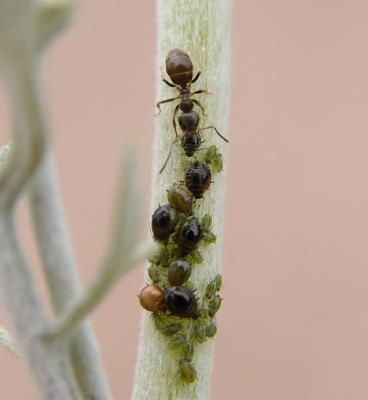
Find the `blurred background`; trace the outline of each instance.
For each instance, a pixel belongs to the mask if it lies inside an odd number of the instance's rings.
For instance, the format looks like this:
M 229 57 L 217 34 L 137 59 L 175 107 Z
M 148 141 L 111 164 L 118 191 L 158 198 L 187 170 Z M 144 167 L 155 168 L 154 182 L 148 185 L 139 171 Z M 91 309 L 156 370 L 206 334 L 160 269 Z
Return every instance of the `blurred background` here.
M 368 169 L 368 45 L 367 2 L 362 0 L 247 0 L 234 2 L 232 41 L 232 96 L 230 136 L 231 140 L 227 176 L 223 306 L 219 314 L 219 332 L 216 342 L 216 360 L 211 399 L 294 400 L 366 400 L 368 396 L 368 209 L 367 173 Z M 155 68 L 155 2 L 127 2 L 115 0 L 82 1 L 72 26 L 52 46 L 46 61 L 47 98 L 62 192 L 83 282 L 87 283 L 93 275 L 106 243 L 112 202 L 122 148 L 133 140 L 140 145 L 148 228 L 148 213 L 155 82 L 159 73 Z M 144 282 L 142 266 L 130 273 L 93 315 L 92 319 L 101 348 L 102 355 L 115 399 L 129 399 L 132 387 L 140 314 L 136 296 Z M 0 395 L 3 400 L 37 399 L 36 395 L 22 364 L 0 348 Z M 22 208 L 19 220 L 22 239 L 33 263 L 41 290 L 45 293 L 27 214 Z M 10 128 L 7 104 L 1 91 L 0 100 L 0 144 L 7 143 Z M 0 325 L 7 325 L 4 310 L 0 309 Z

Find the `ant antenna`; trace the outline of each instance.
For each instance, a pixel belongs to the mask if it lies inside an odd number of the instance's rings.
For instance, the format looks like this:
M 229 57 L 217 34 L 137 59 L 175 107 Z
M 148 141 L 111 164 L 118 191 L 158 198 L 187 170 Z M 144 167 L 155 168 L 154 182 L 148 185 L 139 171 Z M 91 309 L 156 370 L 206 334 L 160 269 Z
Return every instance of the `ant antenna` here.
M 165 169 L 168 162 L 171 156 L 174 145 L 177 143 L 180 138 L 180 136 L 178 136 L 172 143 L 170 147 L 170 149 L 167 157 L 162 167 L 159 172 L 160 175 L 164 170 Z
M 229 143 L 229 140 L 223 136 L 221 134 L 216 128 L 216 127 L 212 125 L 204 128 L 200 128 L 199 131 L 207 130 L 210 129 L 214 129 L 215 131 L 218 135 L 220 137 L 226 142 Z

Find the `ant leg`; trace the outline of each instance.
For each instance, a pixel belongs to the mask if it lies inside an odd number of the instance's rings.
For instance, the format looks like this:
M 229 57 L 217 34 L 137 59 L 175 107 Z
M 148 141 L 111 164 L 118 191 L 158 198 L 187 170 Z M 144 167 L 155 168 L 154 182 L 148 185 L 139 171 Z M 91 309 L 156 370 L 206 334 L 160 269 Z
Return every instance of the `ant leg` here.
M 191 95 L 204 93 L 205 94 L 212 94 L 214 93 L 207 91 L 209 90 L 203 89 L 201 89 L 190 93 Z
M 180 105 L 177 105 L 175 108 L 173 115 L 173 125 L 176 137 L 178 137 L 177 129 L 176 120 L 176 115 L 179 109 Z
M 181 137 L 182 136 L 177 136 L 172 143 L 170 147 L 170 149 L 167 157 L 162 167 L 159 172 L 160 175 L 164 170 L 165 169 L 168 162 L 171 156 L 172 151 L 174 146 L 178 141 Z
M 161 74 L 161 80 L 169 86 L 174 88 L 178 86 L 166 80 L 165 75 L 163 71 L 162 65 L 160 68 Z
M 201 110 L 202 115 L 205 116 L 209 116 L 206 113 L 204 108 L 200 102 L 194 99 L 191 99 L 193 103 L 195 103 Z
M 198 71 L 194 78 L 190 81 L 190 84 L 192 84 L 196 82 L 200 76 L 201 75 L 201 71 Z
M 164 78 L 162 78 L 162 81 L 168 85 L 169 86 L 173 88 L 174 88 L 177 86 L 169 82 Z
M 178 99 L 180 99 L 180 98 L 178 95 L 177 97 L 171 98 L 165 100 L 159 101 L 160 102 L 156 103 L 156 107 L 158 108 L 159 112 L 154 115 L 157 116 L 161 113 L 161 110 L 160 105 L 166 103 L 168 103 L 174 101 Z
M 216 128 L 216 127 L 212 125 L 207 127 L 201 128 L 200 127 L 199 131 L 211 129 L 214 129 L 217 134 L 226 142 L 229 143 L 229 140 L 220 134 L 220 133 Z

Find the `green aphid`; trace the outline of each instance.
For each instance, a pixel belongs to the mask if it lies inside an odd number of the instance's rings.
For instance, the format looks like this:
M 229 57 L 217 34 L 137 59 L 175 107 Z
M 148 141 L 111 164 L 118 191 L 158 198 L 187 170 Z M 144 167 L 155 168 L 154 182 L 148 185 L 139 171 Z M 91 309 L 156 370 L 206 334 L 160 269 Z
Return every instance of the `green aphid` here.
M 203 262 L 203 258 L 201 254 L 198 250 L 194 250 L 186 256 L 186 259 L 192 266 L 195 265 L 201 264 Z
M 208 149 L 205 155 L 205 162 L 211 166 L 214 172 L 218 173 L 222 171 L 223 169 L 223 161 L 222 154 L 217 150 L 219 149 L 215 146 L 213 145 L 208 148 Z
M 214 278 L 207 286 L 206 289 L 205 294 L 208 299 L 211 299 L 216 293 L 216 283 Z
M 203 343 L 207 338 L 206 330 L 200 325 L 196 325 L 193 331 L 193 338 L 199 343 Z
M 164 330 L 167 324 L 167 318 L 164 317 L 162 313 L 158 314 L 159 313 L 154 313 L 153 316 L 154 321 L 157 331 L 158 329 L 161 333 L 163 329 Z
M 187 384 L 191 384 L 192 383 L 196 380 L 197 376 L 196 370 L 195 369 L 191 363 L 185 360 L 180 360 L 179 363 L 178 371 L 181 381 Z
M 204 233 L 203 241 L 205 245 L 208 245 L 216 242 L 216 235 L 211 231 L 212 223 L 212 217 L 208 214 L 206 214 L 202 219 L 202 226 Z
M 176 335 L 171 338 L 169 347 L 175 350 L 182 349 L 185 344 L 187 343 L 187 339 L 186 335 L 182 334 L 177 334 L 179 335 Z
M 219 274 L 217 274 L 214 279 L 215 283 L 216 291 L 220 291 L 220 290 L 222 286 L 222 276 Z
M 155 265 L 151 265 L 148 269 L 148 275 L 152 282 L 155 284 L 159 283 L 161 274 L 157 266 Z
M 190 161 L 186 158 L 182 158 L 181 161 L 181 166 L 184 171 L 186 171 L 188 168 L 190 164 Z
M 220 290 L 222 285 L 222 276 L 219 274 L 217 274 L 213 280 L 207 285 L 205 293 L 206 297 L 210 299 L 211 298 L 216 294 L 216 292 Z
M 189 361 L 190 362 L 192 360 L 194 352 L 194 347 L 192 343 L 193 342 L 188 341 L 182 345 L 182 356 L 185 361 Z
M 195 286 L 193 282 L 189 281 L 187 281 L 183 286 L 188 289 L 190 289 L 193 293 L 195 290 Z
M 211 322 L 206 328 L 205 330 L 206 336 L 210 338 L 214 337 L 217 332 L 217 327 L 215 323 L 213 322 Z
M 182 329 L 182 325 L 179 323 L 171 323 L 167 325 L 160 331 L 164 334 L 164 335 L 169 336 L 173 335 L 180 331 Z
M 160 263 L 161 254 L 161 250 L 157 252 L 152 256 L 148 259 L 149 262 L 155 265 L 159 265 Z
M 203 239 L 203 243 L 207 246 L 216 242 L 217 238 L 215 234 L 210 231 L 205 233 Z
M 163 267 L 167 267 L 169 263 L 171 255 L 171 253 L 170 249 L 166 248 L 164 248 L 166 249 L 162 252 L 160 260 L 160 265 Z
M 221 305 L 221 298 L 219 295 L 215 295 L 210 301 L 208 307 L 208 312 L 211 317 L 213 317 L 219 309 Z
M 205 159 L 206 163 L 211 163 L 213 159 L 217 156 L 218 152 L 218 150 L 216 146 L 215 145 L 211 145 L 207 150 L 205 155 Z
M 214 159 L 212 164 L 214 172 L 219 173 L 223 170 L 223 159 L 221 154 L 217 154 L 219 155 Z
M 207 214 L 205 214 L 202 219 L 202 227 L 204 231 L 210 230 L 212 226 L 212 219 L 211 215 Z

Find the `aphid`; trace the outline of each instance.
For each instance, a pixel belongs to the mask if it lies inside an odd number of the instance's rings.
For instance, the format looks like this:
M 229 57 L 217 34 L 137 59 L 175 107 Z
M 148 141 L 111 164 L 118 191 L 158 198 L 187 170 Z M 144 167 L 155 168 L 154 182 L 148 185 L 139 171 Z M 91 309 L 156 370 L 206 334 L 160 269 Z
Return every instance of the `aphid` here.
M 184 260 L 177 260 L 173 262 L 170 265 L 168 273 L 168 278 L 170 286 L 181 286 L 187 281 L 191 274 L 191 265 L 187 262 Z
M 202 198 L 204 192 L 208 189 L 211 182 L 211 178 L 212 176 L 210 168 L 205 164 L 198 161 L 194 161 L 196 162 L 191 163 L 186 172 L 185 177 L 185 182 L 186 186 L 193 194 L 196 199 Z
M 167 240 L 174 231 L 178 221 L 177 211 L 169 204 L 158 207 L 152 215 L 152 220 L 151 224 L 152 228 L 153 236 L 155 240 L 163 241 Z
M 153 312 L 158 312 L 166 310 L 166 300 L 164 291 L 157 285 L 152 284 L 148 285 L 142 289 L 139 296 L 139 300 L 142 307 L 147 310 Z
M 191 84 L 197 81 L 201 72 L 199 71 L 193 79 L 193 65 L 189 55 L 182 50 L 178 49 L 172 49 L 169 53 L 166 59 L 166 70 L 173 84 L 164 79 L 162 80 L 169 86 L 177 89 L 180 94 L 176 97 L 160 101 L 156 105 L 160 114 L 161 110 L 160 105 L 177 100 L 181 101 L 175 108 L 173 115 L 173 125 L 176 137 L 170 148 L 168 156 L 160 172 L 161 173 L 164 169 L 170 157 L 174 144 L 185 135 L 192 135 L 202 130 L 214 129 L 221 138 L 227 142 L 229 141 L 222 136 L 213 125 L 199 129 L 199 114 L 193 108 L 195 103 L 201 110 L 204 115 L 204 108 L 198 100 L 192 98 L 193 95 L 203 93 L 210 93 L 203 89 L 192 92 L 190 90 Z M 180 136 L 178 136 L 176 122 L 176 116 L 180 108 L 182 113 L 178 119 L 179 124 L 183 132 Z
M 179 231 L 175 238 L 178 245 L 179 249 L 180 256 L 185 256 L 198 247 L 199 243 L 203 237 L 203 230 L 197 219 L 193 216 L 188 218 L 186 222 L 181 226 Z
M 193 383 L 196 379 L 197 375 L 196 371 L 191 363 L 183 360 L 179 362 L 179 366 L 178 370 L 180 379 L 184 382 L 184 383 L 189 384 Z
M 172 206 L 178 211 L 189 215 L 192 211 L 193 195 L 185 186 L 178 184 L 174 184 L 168 191 L 167 197 L 170 204 Z
M 167 311 L 173 315 L 181 317 L 185 317 L 197 319 L 199 316 L 197 300 L 194 294 L 191 290 L 181 286 L 176 287 L 170 287 L 165 290 Z

